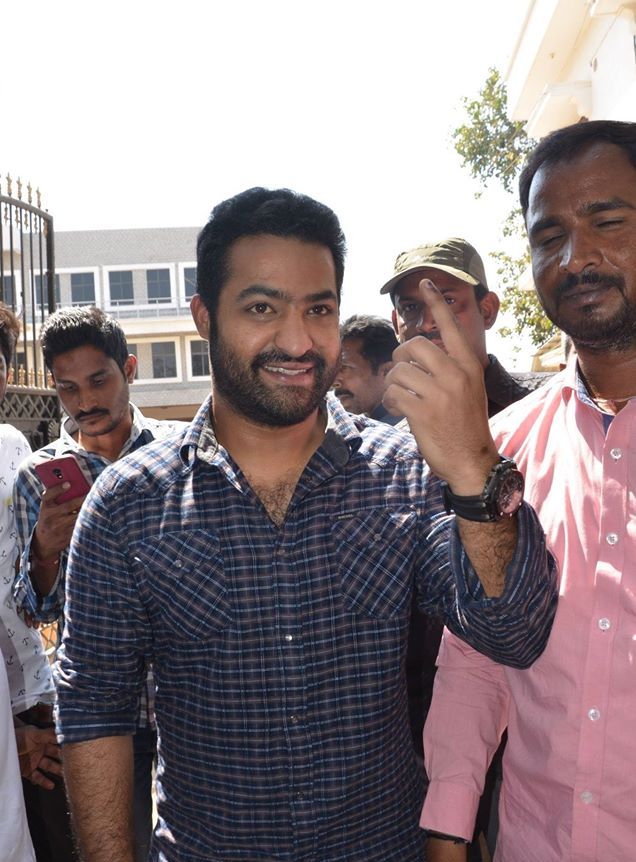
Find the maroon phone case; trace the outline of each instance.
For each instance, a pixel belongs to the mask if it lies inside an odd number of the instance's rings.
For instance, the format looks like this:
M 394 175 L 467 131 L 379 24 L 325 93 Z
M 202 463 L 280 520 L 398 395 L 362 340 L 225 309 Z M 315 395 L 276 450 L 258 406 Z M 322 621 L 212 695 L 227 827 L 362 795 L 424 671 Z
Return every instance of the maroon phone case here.
M 65 482 L 70 482 L 71 487 L 57 498 L 56 503 L 63 503 L 75 498 L 85 496 L 91 488 L 74 456 L 69 454 L 35 465 L 35 471 L 46 488 L 56 487 Z

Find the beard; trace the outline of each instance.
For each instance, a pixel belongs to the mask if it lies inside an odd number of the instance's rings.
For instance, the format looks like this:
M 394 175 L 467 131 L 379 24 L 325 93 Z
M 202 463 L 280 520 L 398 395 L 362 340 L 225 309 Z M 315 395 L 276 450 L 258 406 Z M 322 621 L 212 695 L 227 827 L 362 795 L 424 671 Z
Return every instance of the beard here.
M 568 274 L 557 287 L 555 294 L 555 310 L 543 308 L 552 322 L 570 336 L 576 347 L 581 347 L 589 351 L 626 351 L 636 343 L 636 304 L 628 302 L 625 281 L 622 276 L 604 275 L 597 272 L 584 272 L 579 276 Z M 591 304 L 578 309 L 574 320 L 567 310 L 563 311 L 562 307 L 568 300 L 563 298 L 563 294 L 581 285 L 596 285 L 607 290 L 617 289 L 623 303 L 611 316 L 603 317 L 598 304 Z
M 337 373 L 338 365 L 328 366 L 324 357 L 313 351 L 308 351 L 300 357 L 292 357 L 280 351 L 273 350 L 260 353 L 251 362 L 245 361 L 225 343 L 219 335 L 211 333 L 209 345 L 210 364 L 215 387 L 235 411 L 259 425 L 271 427 L 286 427 L 300 423 L 310 416 L 322 402 Z M 313 364 L 314 382 L 311 388 L 289 385 L 277 387 L 265 384 L 259 375 L 259 368 L 285 362 L 309 362 Z

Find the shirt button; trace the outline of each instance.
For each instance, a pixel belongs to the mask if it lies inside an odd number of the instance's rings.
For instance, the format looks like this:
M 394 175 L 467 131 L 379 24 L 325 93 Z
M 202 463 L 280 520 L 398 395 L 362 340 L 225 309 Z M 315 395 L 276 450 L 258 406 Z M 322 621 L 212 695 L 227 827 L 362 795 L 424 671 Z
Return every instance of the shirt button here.
M 588 712 L 588 716 L 591 721 L 598 721 L 600 718 L 600 711 L 596 708 L 591 708 Z
M 294 725 L 298 725 L 300 722 L 300 718 L 297 714 L 292 714 L 290 717 L 290 722 Z
M 289 643 L 291 643 L 293 640 L 293 635 L 289 634 L 285 634 L 287 635 L 284 635 L 284 640 Z
M 181 568 L 183 565 L 182 561 L 179 559 L 178 559 L 174 562 L 174 566 L 177 568 Z
M 605 618 L 600 618 L 598 621 L 598 626 L 601 630 L 605 631 L 611 628 L 611 623 L 609 619 Z
M 606 540 L 608 544 L 613 546 L 614 545 L 618 543 L 619 539 L 619 538 L 617 534 L 612 532 L 613 533 L 608 533 L 606 536 Z
M 610 456 L 615 460 L 619 460 L 622 456 L 622 450 L 619 448 L 612 448 L 610 451 Z
M 593 796 L 592 792 L 588 791 L 584 791 L 580 794 L 580 797 L 581 801 L 585 804 L 590 804 L 593 800 Z

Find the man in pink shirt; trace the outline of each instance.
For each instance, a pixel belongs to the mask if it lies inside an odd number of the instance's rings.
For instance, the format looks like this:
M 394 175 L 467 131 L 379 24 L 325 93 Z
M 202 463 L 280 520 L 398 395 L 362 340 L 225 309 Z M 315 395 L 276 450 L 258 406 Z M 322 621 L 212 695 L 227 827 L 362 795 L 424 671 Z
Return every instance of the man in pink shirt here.
M 487 766 L 506 726 L 509 740 L 504 759 L 496 862 L 627 862 L 636 858 L 636 745 L 633 738 L 636 707 L 636 276 L 636 123 L 597 121 L 564 128 L 545 138 L 532 153 L 520 179 L 520 197 L 528 231 L 536 289 L 547 315 L 572 338 L 576 351 L 565 370 L 543 387 L 501 413 L 491 423 L 499 452 L 515 460 L 526 477 L 526 497 L 537 511 L 560 569 L 560 601 L 548 648 L 529 670 L 514 670 L 493 663 L 446 633 L 441 647 L 434 696 L 425 731 L 426 766 L 431 781 L 420 824 L 434 833 L 428 842 L 428 862 L 459 862 L 467 857 L 463 841 L 470 836 Z

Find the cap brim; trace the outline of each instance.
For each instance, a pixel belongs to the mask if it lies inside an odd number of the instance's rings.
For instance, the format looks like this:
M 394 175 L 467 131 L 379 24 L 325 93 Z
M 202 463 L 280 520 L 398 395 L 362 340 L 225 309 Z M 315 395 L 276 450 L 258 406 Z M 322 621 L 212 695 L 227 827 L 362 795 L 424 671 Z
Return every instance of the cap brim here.
M 415 266 L 405 270 L 388 281 L 383 286 L 380 291 L 381 294 L 391 293 L 396 285 L 404 278 L 413 273 L 421 272 L 425 270 L 437 270 L 445 272 L 472 286 L 479 284 L 479 281 L 461 270 L 446 265 L 430 264 Z

